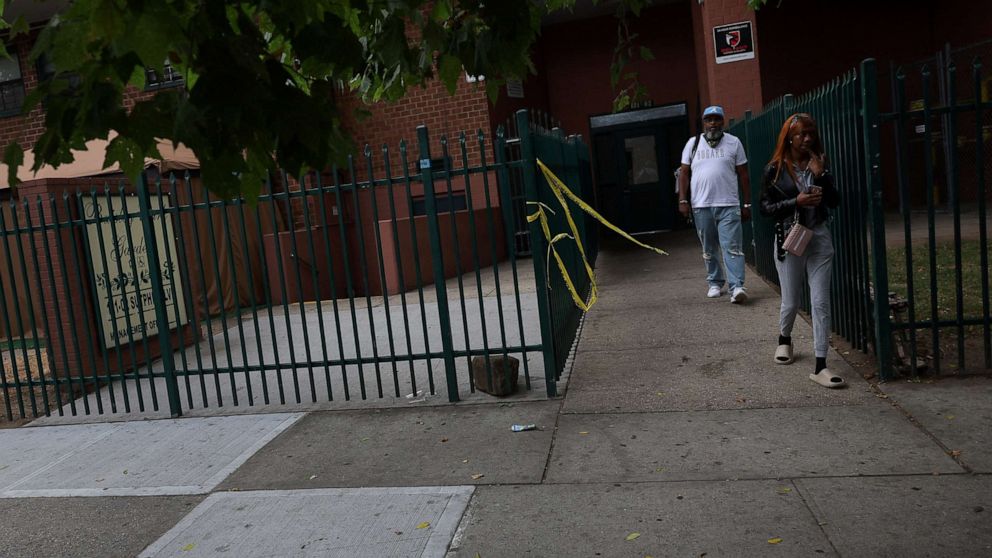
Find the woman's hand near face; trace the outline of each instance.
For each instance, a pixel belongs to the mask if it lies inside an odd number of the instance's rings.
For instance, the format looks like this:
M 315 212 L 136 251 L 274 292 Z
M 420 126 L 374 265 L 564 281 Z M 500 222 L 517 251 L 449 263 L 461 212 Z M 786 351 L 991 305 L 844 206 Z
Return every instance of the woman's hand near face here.
M 809 170 L 816 176 L 819 177 L 824 171 L 824 155 L 818 155 L 814 153 L 810 153 L 810 157 L 808 165 Z

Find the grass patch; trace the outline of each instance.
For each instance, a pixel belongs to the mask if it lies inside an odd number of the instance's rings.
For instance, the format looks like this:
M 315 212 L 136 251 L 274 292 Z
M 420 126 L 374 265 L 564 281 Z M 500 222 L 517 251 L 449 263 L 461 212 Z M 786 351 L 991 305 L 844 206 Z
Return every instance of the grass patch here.
M 982 281 L 981 246 L 978 240 L 961 242 L 961 290 L 964 318 L 982 318 L 984 314 Z M 936 248 L 936 265 L 937 320 L 954 320 L 957 316 L 957 267 L 953 242 L 938 244 Z M 931 275 L 930 252 L 928 245 L 913 245 L 912 250 L 912 266 L 915 310 L 916 320 L 929 320 L 931 316 Z M 902 247 L 888 249 L 889 290 L 908 298 L 908 286 L 906 266 L 906 249 Z M 988 258 L 992 262 L 992 249 L 988 249 Z

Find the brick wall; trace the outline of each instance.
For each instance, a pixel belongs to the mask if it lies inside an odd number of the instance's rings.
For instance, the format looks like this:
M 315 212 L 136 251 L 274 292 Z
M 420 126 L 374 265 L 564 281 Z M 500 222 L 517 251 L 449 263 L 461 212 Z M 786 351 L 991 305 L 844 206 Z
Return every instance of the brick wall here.
M 449 154 L 454 168 L 462 167 L 458 136 L 463 130 L 466 134 L 466 147 L 469 165 L 474 166 L 480 163 L 480 151 L 476 132 L 481 129 L 486 133 L 487 159 L 491 161 L 489 105 L 483 83 L 468 83 L 463 74 L 453 97 L 438 80 L 432 80 L 424 88 L 411 88 L 406 97 L 395 103 L 382 102 L 366 107 L 373 115 L 359 122 L 353 115 L 354 109 L 362 105 L 360 99 L 351 93 L 344 93 L 338 99 L 344 118 L 345 127 L 354 139 L 358 156 L 355 160 L 356 172 L 359 180 L 365 180 L 367 164 L 363 154 L 366 144 L 371 148 L 374 175 L 380 179 L 383 175 L 385 166 L 381 148 L 385 145 L 390 149 L 390 163 L 394 176 L 401 176 L 399 145 L 401 139 L 406 139 L 409 159 L 411 166 L 418 158 L 416 126 L 427 125 L 431 140 L 431 156 L 436 159 L 442 156 L 440 137 L 447 134 Z M 411 167 L 410 172 L 419 172 Z
M 589 141 L 589 116 L 611 113 L 615 92 L 611 86 L 609 73 L 612 55 L 617 43 L 617 20 L 611 15 L 553 25 L 544 29 L 538 47 L 541 51 L 546 82 L 551 114 L 560 120 L 567 134 L 580 133 Z M 646 9 L 641 16 L 630 21 L 630 32 L 639 34 L 638 43 L 651 49 L 655 57 L 653 61 L 633 63 L 630 69 L 638 71 L 640 81 L 647 87 L 654 106 L 684 102 L 688 103 L 690 114 L 695 112 L 698 90 L 689 2 L 664 4 Z
M 800 2 L 784 2 L 779 8 L 771 4 L 757 13 L 759 42 L 775 47 L 765 49 L 761 58 L 762 91 L 766 102 L 787 93 L 802 94 L 855 67 L 865 58 L 876 58 L 881 76 L 887 76 L 890 62 L 909 63 L 932 56 L 948 42 L 956 49 L 992 37 L 992 2 L 975 2 L 971 0 L 943 0 L 939 2 L 929 2 L 898 0 L 877 0 L 870 2 L 854 0 L 807 0 Z M 816 21 L 816 25 L 802 27 L 802 42 L 796 43 L 797 22 Z M 955 62 L 970 73 L 971 56 L 963 56 Z M 880 84 L 883 98 L 890 96 L 886 82 Z
M 702 41 L 704 49 L 705 73 L 699 76 L 705 85 L 700 88 L 706 93 L 700 97 L 703 106 L 717 104 L 723 106 L 728 118 L 739 118 L 747 110 L 759 111 L 762 106 L 760 63 L 762 46 L 758 40 L 758 31 L 755 21 L 755 12 L 747 6 L 745 0 L 708 0 L 692 10 L 697 33 L 702 32 Z M 746 21 L 752 22 L 753 39 L 755 43 L 755 58 L 719 64 L 715 61 L 715 47 L 713 39 L 713 27 Z
M 40 105 L 34 108 L 28 115 L 0 117 L 0 155 L 10 143 L 17 141 L 25 150 L 31 149 L 44 130 L 44 116 Z M 18 37 L 12 45 L 8 45 L 8 49 L 11 54 L 17 56 L 19 63 L 26 94 L 28 94 L 36 88 L 38 83 L 38 73 L 36 65 L 29 60 L 30 51 L 38 34 L 36 30 L 28 35 Z M 141 100 L 147 99 L 154 95 L 156 91 L 145 91 L 129 86 L 124 92 L 123 103 L 126 108 L 130 109 Z

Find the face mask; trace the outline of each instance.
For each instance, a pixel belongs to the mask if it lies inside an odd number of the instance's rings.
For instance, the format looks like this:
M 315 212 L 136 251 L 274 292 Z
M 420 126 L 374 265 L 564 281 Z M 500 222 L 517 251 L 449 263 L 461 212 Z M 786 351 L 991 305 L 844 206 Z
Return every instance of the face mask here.
M 704 138 L 707 142 L 711 148 L 716 146 L 720 141 L 724 134 L 723 130 L 707 130 L 704 134 Z

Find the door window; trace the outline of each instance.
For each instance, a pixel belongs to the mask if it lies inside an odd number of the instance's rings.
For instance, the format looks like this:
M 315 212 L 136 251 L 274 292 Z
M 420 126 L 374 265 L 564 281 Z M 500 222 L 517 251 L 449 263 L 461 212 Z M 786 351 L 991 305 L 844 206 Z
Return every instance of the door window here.
M 643 136 L 625 138 L 625 147 L 627 163 L 627 178 L 628 184 L 633 185 L 655 183 L 659 181 L 659 176 L 654 135 L 647 135 Z

